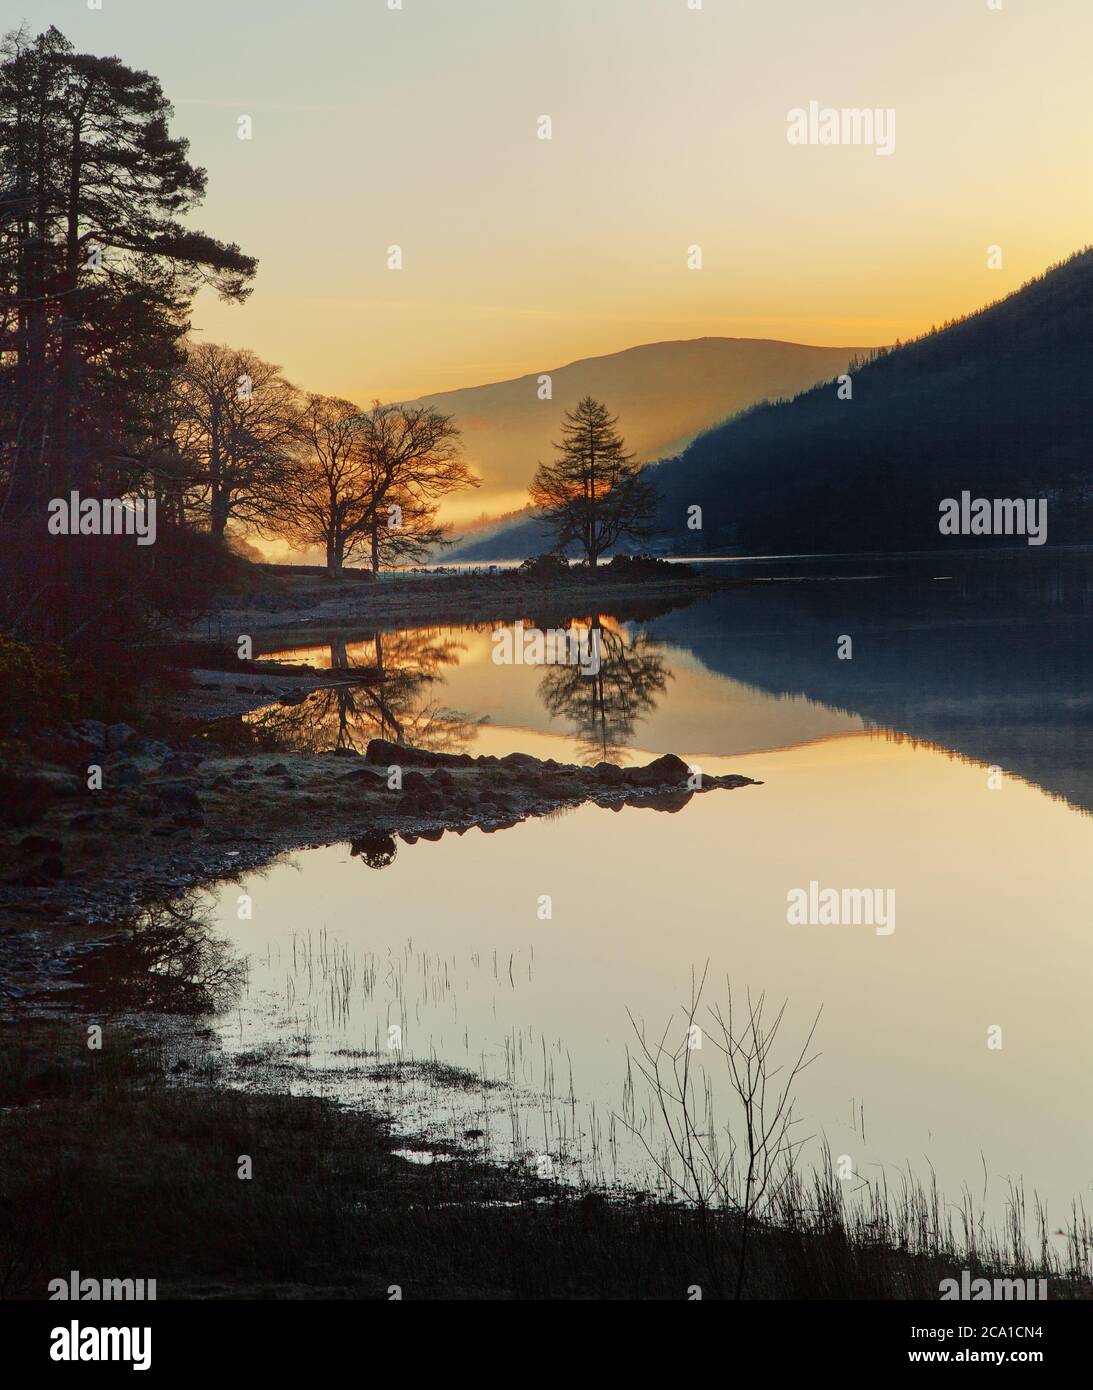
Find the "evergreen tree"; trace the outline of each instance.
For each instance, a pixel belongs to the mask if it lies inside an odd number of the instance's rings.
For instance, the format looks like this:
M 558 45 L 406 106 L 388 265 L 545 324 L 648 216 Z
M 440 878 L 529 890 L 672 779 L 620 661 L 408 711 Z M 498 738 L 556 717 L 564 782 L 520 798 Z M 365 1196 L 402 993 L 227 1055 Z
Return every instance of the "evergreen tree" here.
M 0 505 L 9 518 L 69 486 L 116 489 L 141 471 L 141 458 L 162 442 L 150 438 L 179 353 L 192 295 L 205 283 L 228 299 L 243 300 L 257 263 L 238 249 L 184 225 L 182 219 L 204 196 L 206 175 L 188 160 L 188 142 L 168 134 L 171 107 L 154 76 L 129 68 L 117 58 L 79 54 L 55 27 L 33 39 L 23 29 L 8 35 L 0 48 L 0 442 L 7 484 Z
M 642 467 L 635 464 L 616 428 L 618 422 L 603 404 L 588 396 L 563 418 L 562 442 L 554 445 L 558 458 L 551 464 L 540 463 L 530 489 L 531 501 L 555 537 L 555 549 L 561 551 L 575 543 L 591 567 L 620 539 L 647 540 L 652 534 L 657 498 L 655 489 Z

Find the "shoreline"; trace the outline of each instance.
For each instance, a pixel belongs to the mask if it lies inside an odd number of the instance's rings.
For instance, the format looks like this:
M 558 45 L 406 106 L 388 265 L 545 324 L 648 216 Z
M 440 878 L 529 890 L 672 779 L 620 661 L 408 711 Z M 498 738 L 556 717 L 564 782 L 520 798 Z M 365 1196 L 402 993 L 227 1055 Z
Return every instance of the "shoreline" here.
M 591 803 L 613 811 L 629 805 L 676 813 L 695 795 L 760 784 L 739 775 L 702 777 L 700 787 L 687 787 L 688 765 L 669 753 L 638 769 L 603 763 L 593 768 L 530 757 L 434 753 L 373 740 L 364 754 L 345 748 L 312 754 L 210 745 L 165 751 L 135 733 L 117 753 L 103 752 L 103 788 L 89 792 L 77 772 L 56 766 L 37 769 L 56 799 L 33 827 L 7 828 L 0 835 L 0 851 L 16 869 L 0 883 L 0 916 L 22 922 L 96 931 L 153 902 L 164 902 L 216 882 L 258 870 L 284 854 L 335 843 L 350 843 L 354 853 L 383 855 L 397 837 L 412 842 L 477 829 L 487 834 Z M 18 928 L 0 935 L 0 1001 L 24 1003 L 34 986 L 16 952 Z
M 263 576 L 265 583 L 245 594 L 222 595 L 210 616 L 188 628 L 188 639 L 233 642 L 236 635 L 292 631 L 297 625 L 313 628 L 357 626 L 384 630 L 418 624 L 430 626 L 505 622 L 549 614 L 564 617 L 609 611 L 611 605 L 639 606 L 685 603 L 727 589 L 766 584 L 768 580 L 694 574 L 667 577 L 589 580 L 577 574 L 572 580 L 548 581 L 506 572 L 497 575 L 389 576 L 378 580 L 332 581 L 318 575 Z

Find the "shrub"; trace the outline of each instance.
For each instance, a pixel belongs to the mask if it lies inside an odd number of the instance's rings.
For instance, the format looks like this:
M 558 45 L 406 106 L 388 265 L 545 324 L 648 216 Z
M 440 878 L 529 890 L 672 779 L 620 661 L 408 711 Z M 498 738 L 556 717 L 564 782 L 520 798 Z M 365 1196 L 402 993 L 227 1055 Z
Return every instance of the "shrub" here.
M 560 554 L 550 552 L 534 557 L 529 557 L 523 561 L 519 567 L 519 574 L 538 580 L 553 580 L 564 579 L 570 576 L 571 568 L 566 558 Z
M 0 755 L 7 751 L 13 735 L 18 728 L 30 725 L 37 731 L 49 729 L 71 715 L 75 703 L 70 669 L 61 651 L 51 644 L 19 642 L 0 636 Z

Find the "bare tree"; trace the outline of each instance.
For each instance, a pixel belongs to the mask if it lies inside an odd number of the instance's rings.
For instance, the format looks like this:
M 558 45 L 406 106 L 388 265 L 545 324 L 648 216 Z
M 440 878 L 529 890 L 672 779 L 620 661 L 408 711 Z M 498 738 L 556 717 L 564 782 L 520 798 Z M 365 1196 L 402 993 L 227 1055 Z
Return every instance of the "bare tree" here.
M 369 458 L 359 429 L 360 407 L 343 398 L 309 394 L 297 419 L 296 434 L 297 451 L 296 466 L 280 493 L 279 510 L 284 529 L 301 544 L 323 547 L 330 578 L 340 578 L 345 564 L 363 543 L 374 511 Z
M 191 344 L 185 364 L 176 379 L 175 436 L 178 456 L 192 462 L 194 493 L 207 508 L 211 534 L 221 537 L 231 519 L 261 533 L 276 528 L 278 515 L 277 503 L 293 466 L 301 401 L 298 391 L 280 375 L 280 369 L 245 349 L 234 349 L 211 343 Z
M 329 575 L 338 577 L 349 560 L 366 555 L 375 574 L 383 561 L 399 557 L 424 558 L 431 546 L 443 541 L 444 528 L 435 522 L 438 501 L 456 489 L 479 485 L 462 457 L 459 444 L 460 432 L 450 418 L 431 408 L 375 404 L 367 414 L 345 399 L 309 395 L 298 423 L 299 461 L 297 472 L 281 496 L 279 508 L 286 526 L 298 540 L 325 548 Z
M 367 447 L 375 505 L 368 528 L 369 556 L 374 575 L 383 563 L 425 559 L 436 546 L 445 544 L 447 528 L 437 522 L 439 500 L 460 489 L 479 486 L 479 481 L 462 457 L 459 430 L 451 418 L 431 407 L 375 404 L 360 425 Z
M 818 1054 L 808 1055 L 820 1016 L 819 1011 L 780 1086 L 771 1085 L 785 1068 L 774 1063 L 774 1050 L 787 1006 L 785 1002 L 768 1019 L 765 993 L 754 999 L 748 991 L 743 1018 L 734 1008 L 731 988 L 726 981 L 727 1018 L 718 1004 L 707 1008 L 707 1030 L 700 1029 L 697 1020 L 709 964 L 697 981 L 692 971 L 691 999 L 684 1007 L 684 1041 L 677 1047 L 667 1046 L 671 1020 L 658 1040 L 649 1040 L 644 1027 L 629 1014 L 640 1048 L 634 1064 L 651 1087 L 655 1108 L 666 1134 L 665 1148 L 658 1153 L 633 1117 L 621 1116 L 620 1121 L 638 1138 L 671 1193 L 697 1207 L 706 1263 L 712 1278 L 720 1287 L 722 1263 L 719 1235 L 710 1219 L 713 1211 L 733 1215 L 739 1236 L 734 1297 L 740 1298 L 744 1289 L 749 1239 L 757 1219 L 775 1203 L 785 1184 L 793 1177 L 795 1155 L 806 1139 L 796 1139 L 792 1094 L 797 1078 Z M 695 1059 L 706 1036 L 724 1060 L 726 1078 L 739 1106 L 738 1122 L 716 1123 L 711 1078 Z M 723 1150 L 718 1128 L 728 1139 Z

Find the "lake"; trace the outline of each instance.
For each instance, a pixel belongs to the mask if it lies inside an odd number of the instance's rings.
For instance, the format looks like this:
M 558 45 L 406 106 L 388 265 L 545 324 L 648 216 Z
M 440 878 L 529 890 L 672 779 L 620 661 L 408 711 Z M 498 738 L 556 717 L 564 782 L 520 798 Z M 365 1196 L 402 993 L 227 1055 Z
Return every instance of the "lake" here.
M 1093 874 L 1093 565 L 1084 554 L 1047 560 L 1005 556 L 955 569 L 933 556 L 873 580 L 819 567 L 811 579 L 726 590 L 672 610 L 563 615 L 602 628 L 602 672 L 494 664 L 492 625 L 342 634 L 265 650 L 267 656 L 344 669 L 357 683 L 250 715 L 286 747 L 359 747 L 378 734 L 445 750 L 636 763 L 674 751 L 702 773 L 745 773 L 763 785 L 695 796 L 679 813 L 591 806 L 499 831 L 419 839 L 375 860 L 338 845 L 303 852 L 209 895 L 211 921 L 250 965 L 243 999 L 216 1024 L 229 1058 L 273 1044 L 291 1088 L 381 1107 L 437 1161 L 449 1144 L 470 1143 L 571 1179 L 654 1187 L 666 1135 L 636 1065 L 638 1030 L 682 1044 L 693 973 L 708 970 L 694 1061 L 710 1079 L 710 1105 L 719 1122 L 735 1112 L 704 1006 L 766 994 L 768 1006 L 788 1001 L 775 1055 L 790 1067 L 818 1012 L 813 1060 L 793 1087 L 803 1162 L 818 1162 L 825 1142 L 850 1183 L 910 1172 L 960 1206 L 964 1189 L 993 1223 L 1002 1220 L 1011 1183 L 1039 1193 L 1056 1228 L 1092 1189 L 1093 1119 L 1083 1091 L 1093 1046 L 1089 1000 Z M 789 895 L 811 887 L 884 892 L 891 923 L 790 924 Z M 560 615 L 527 613 L 524 621 L 556 625 Z M 250 896 L 251 916 L 240 921 L 240 893 Z

